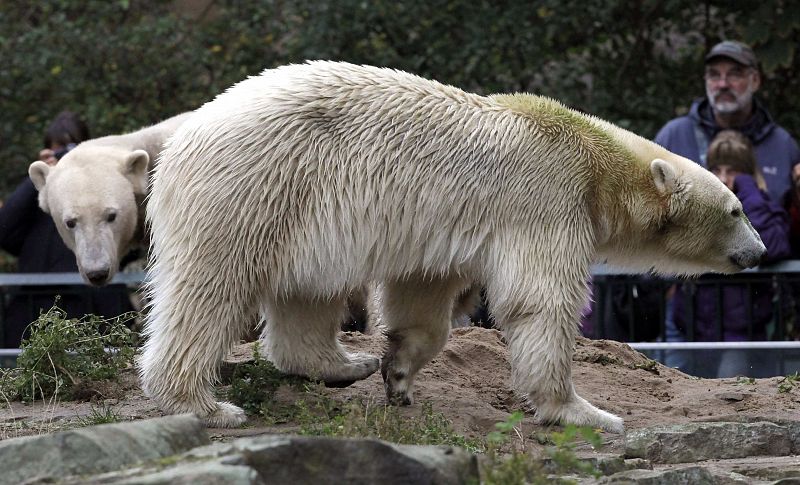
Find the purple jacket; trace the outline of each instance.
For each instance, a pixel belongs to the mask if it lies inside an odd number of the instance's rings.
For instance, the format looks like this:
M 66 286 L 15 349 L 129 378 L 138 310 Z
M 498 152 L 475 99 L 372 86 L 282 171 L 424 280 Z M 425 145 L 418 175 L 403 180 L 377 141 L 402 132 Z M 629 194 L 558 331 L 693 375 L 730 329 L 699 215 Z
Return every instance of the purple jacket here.
M 695 318 L 694 327 L 694 339 L 698 341 L 733 341 L 762 340 L 766 339 L 765 325 L 772 319 L 772 299 L 773 295 L 770 278 L 766 278 L 766 282 L 753 284 L 749 287 L 744 283 L 735 283 L 722 285 L 720 308 L 721 309 L 722 333 L 718 335 L 717 308 L 717 293 L 715 285 L 704 284 L 704 280 L 721 279 L 719 275 L 698 278 L 695 282 L 683 283 L 675 294 L 674 303 L 674 317 L 677 327 L 686 334 L 689 328 L 690 316 L 688 312 L 693 310 Z M 763 240 L 768 252 L 765 262 L 771 262 L 786 258 L 790 256 L 788 215 L 779 204 L 758 188 L 751 175 L 741 174 L 736 177 L 734 191 L 742 203 L 744 211 Z M 748 292 L 753 306 L 753 337 L 748 336 Z M 736 282 L 737 277 L 733 276 L 724 279 Z M 694 298 L 693 308 L 688 308 L 693 294 Z
M 751 140 L 755 148 L 757 160 L 762 170 L 772 201 L 782 201 L 784 194 L 791 188 L 791 171 L 793 166 L 800 162 L 800 150 L 797 143 L 787 131 L 773 121 L 770 115 L 758 100 L 754 98 L 755 113 L 744 127 L 737 128 Z M 705 97 L 694 101 L 688 115 L 676 118 L 668 122 L 656 135 L 655 142 L 671 151 L 694 161 L 705 167 L 705 155 L 709 142 L 721 129 L 716 123 L 709 102 Z

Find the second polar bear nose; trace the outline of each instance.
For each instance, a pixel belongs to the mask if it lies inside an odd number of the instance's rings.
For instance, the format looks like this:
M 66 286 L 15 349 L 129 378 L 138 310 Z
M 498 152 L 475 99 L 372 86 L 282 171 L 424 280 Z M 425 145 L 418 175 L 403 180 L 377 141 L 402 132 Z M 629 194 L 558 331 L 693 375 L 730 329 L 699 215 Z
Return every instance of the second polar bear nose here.
M 98 270 L 87 272 L 86 276 L 91 283 L 98 286 L 105 284 L 109 274 L 109 272 L 106 268 L 105 270 Z

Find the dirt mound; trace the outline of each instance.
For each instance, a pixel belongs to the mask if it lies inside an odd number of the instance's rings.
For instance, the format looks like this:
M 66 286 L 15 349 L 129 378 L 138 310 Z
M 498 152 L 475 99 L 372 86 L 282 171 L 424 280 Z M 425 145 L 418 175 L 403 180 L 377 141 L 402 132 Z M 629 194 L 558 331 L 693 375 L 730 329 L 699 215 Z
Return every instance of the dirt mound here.
M 581 339 L 577 341 L 572 375 L 578 393 L 597 406 L 624 417 L 628 430 L 662 424 L 717 420 L 751 421 L 757 418 L 770 420 L 797 419 L 800 402 L 800 389 L 778 392 L 779 378 L 751 380 L 739 379 L 700 379 L 691 377 L 657 363 L 621 342 Z M 433 361 L 423 368 L 416 380 L 416 403 L 430 402 L 434 411 L 441 412 L 452 421 L 456 430 L 469 436 L 484 436 L 493 429 L 496 422 L 507 420 L 511 411 L 527 408 L 525 401 L 511 390 L 508 352 L 499 331 L 475 327 L 454 329 L 445 348 Z M 98 403 L 13 403 L 0 411 L 0 423 L 5 431 L 0 437 L 28 434 L 24 429 L 35 430 L 37 422 L 56 423 L 89 415 Z M 126 386 L 125 397 L 103 400 L 104 405 L 112 406 L 120 416 L 133 419 L 160 415 L 154 404 L 137 389 Z M 378 404 L 386 403 L 381 376 L 377 373 L 364 380 L 342 389 L 326 389 L 325 394 L 339 400 L 368 399 Z M 350 349 L 381 355 L 386 345 L 385 336 L 343 332 L 340 340 Z M 211 430 L 217 439 L 222 439 L 291 429 L 291 424 L 268 426 L 251 418 L 252 427 L 234 430 Z M 248 360 L 252 355 L 252 344 L 242 344 L 235 349 L 229 360 L 231 364 Z M 283 385 L 278 394 L 280 400 L 287 402 L 303 398 L 302 389 Z M 526 432 L 533 435 L 539 428 L 529 416 L 523 423 Z M 612 449 L 620 445 L 621 437 L 607 434 Z M 419 414 L 419 403 L 403 409 L 402 413 Z

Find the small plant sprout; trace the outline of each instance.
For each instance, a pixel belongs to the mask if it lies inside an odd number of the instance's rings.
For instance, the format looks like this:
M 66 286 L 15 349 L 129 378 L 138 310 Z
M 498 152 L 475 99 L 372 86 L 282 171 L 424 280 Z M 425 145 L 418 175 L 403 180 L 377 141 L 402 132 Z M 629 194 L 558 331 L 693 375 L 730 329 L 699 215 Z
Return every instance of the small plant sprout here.
M 796 371 L 794 374 L 790 374 L 784 377 L 779 381 L 778 388 L 778 393 L 786 393 L 792 391 L 796 386 L 800 386 L 800 371 Z

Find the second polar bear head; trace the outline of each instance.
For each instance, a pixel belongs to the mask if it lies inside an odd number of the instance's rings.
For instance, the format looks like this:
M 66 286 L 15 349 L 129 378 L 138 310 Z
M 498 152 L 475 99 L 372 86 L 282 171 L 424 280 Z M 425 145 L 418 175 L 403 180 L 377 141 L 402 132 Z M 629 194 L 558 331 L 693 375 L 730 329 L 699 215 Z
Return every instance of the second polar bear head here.
M 29 175 L 38 191 L 40 208 L 51 215 L 64 242 L 75 254 L 79 271 L 86 282 L 96 286 L 101 286 L 109 282 L 117 272 L 120 259 L 128 252 L 137 232 L 141 230 L 139 206 L 147 191 L 149 155 L 145 150 L 130 150 L 112 146 L 99 146 L 90 142 L 77 146 L 52 167 L 41 161 L 33 162 L 29 168 Z

